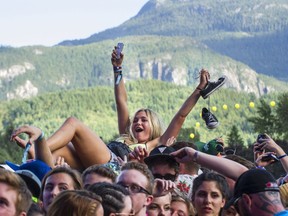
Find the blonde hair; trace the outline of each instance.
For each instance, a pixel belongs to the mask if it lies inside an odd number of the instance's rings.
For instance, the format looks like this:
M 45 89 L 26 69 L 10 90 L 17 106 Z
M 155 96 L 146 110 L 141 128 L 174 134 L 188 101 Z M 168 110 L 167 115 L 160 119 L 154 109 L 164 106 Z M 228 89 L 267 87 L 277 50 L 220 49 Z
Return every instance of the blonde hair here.
M 125 143 L 130 144 L 138 143 L 138 141 L 135 137 L 133 133 L 133 121 L 138 113 L 143 111 L 144 112 L 146 113 L 149 125 L 150 125 L 151 130 L 149 138 L 150 139 L 146 141 L 149 141 L 155 139 L 159 137 L 163 134 L 164 130 L 164 125 L 161 119 L 157 113 L 152 110 L 148 108 L 139 108 L 134 114 L 130 123 L 129 127 L 127 129 L 127 134 L 125 135 L 121 135 L 120 139 L 124 139 Z
M 193 216 L 196 215 L 195 210 L 193 205 L 188 198 L 189 197 L 185 197 L 187 196 L 180 194 L 182 195 L 178 194 L 172 194 L 171 205 L 174 202 L 181 202 L 185 204 L 187 208 L 189 216 Z
M 282 185 L 280 186 L 279 187 L 280 195 L 282 203 L 286 209 L 288 205 L 288 183 L 286 183 Z

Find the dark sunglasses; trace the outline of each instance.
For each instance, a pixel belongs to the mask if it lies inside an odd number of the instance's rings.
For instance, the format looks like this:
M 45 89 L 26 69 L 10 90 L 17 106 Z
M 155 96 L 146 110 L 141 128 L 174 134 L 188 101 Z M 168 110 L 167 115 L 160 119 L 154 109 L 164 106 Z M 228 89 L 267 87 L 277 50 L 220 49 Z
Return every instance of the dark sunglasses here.
M 170 180 L 174 182 L 176 179 L 176 175 L 171 174 L 167 174 L 163 175 L 159 174 L 155 173 L 157 174 L 153 174 L 153 175 L 155 179 L 158 178 L 159 179 Z
M 151 195 L 151 193 L 147 191 L 147 190 L 140 186 L 136 184 L 125 185 L 124 183 L 120 182 L 116 183 L 122 186 L 126 189 L 131 193 L 134 194 L 139 193 L 143 193 L 149 195 Z

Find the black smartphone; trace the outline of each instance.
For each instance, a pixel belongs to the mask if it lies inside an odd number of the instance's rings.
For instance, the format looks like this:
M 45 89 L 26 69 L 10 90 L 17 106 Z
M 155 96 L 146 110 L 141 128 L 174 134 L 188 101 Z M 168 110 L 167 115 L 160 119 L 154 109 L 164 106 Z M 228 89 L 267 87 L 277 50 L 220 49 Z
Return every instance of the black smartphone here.
M 117 55 L 117 59 L 121 58 L 120 57 L 120 55 L 124 47 L 124 43 L 119 42 L 117 45 L 116 49 Z
M 269 161 L 273 160 L 275 162 L 279 161 L 279 160 L 276 155 L 272 154 L 268 154 L 267 156 L 263 156 L 261 160 L 266 162 Z

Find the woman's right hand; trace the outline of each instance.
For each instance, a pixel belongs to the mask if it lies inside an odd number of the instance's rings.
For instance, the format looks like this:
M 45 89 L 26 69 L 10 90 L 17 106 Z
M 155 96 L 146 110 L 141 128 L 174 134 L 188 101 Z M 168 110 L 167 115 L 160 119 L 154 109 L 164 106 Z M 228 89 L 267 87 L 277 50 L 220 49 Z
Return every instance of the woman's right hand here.
M 114 67 L 121 67 L 124 57 L 124 55 L 121 51 L 120 55 L 120 57 L 118 60 L 117 55 L 116 47 L 117 48 L 116 46 L 115 46 L 112 52 L 111 57 L 111 62 Z

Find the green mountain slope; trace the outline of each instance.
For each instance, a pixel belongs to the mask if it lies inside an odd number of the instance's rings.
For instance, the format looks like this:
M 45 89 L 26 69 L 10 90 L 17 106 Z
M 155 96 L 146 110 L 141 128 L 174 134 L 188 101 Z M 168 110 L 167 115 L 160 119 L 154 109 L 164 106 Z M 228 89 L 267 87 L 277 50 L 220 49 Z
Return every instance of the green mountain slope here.
M 0 72 L 1 89 L 0 94 L 0 99 L 26 98 L 48 92 L 81 88 L 100 85 L 111 85 L 113 81 L 112 69 L 110 61 L 111 49 L 119 39 L 113 41 L 109 40 L 81 46 L 71 46 L 42 47 L 0 48 L 0 63 L 1 67 Z M 275 91 L 282 91 L 288 88 L 285 84 L 273 79 L 265 81 L 256 73 L 248 67 L 225 56 L 220 55 L 208 48 L 207 46 L 188 37 L 137 36 L 121 38 L 125 45 L 124 51 L 125 57 L 123 68 L 124 75 L 128 80 L 143 79 L 152 79 L 165 81 L 183 85 L 194 85 L 199 71 L 203 67 L 209 70 L 213 81 L 224 74 L 228 77 L 226 87 L 232 88 L 238 91 L 244 91 L 253 93 L 258 96 Z
M 288 49 L 287 45 L 288 11 L 288 4 L 286 0 L 244 0 L 240 1 L 222 0 L 156 0 L 150 0 L 141 10 L 137 15 L 119 26 L 93 35 L 85 39 L 61 42 L 60 45 L 81 45 L 109 39 L 113 39 L 130 35 L 145 35 L 180 36 L 189 36 L 205 43 L 219 53 L 225 54 L 242 62 L 248 65 L 257 72 L 273 76 L 281 80 L 288 80 L 287 65 L 288 67 L 287 55 Z

